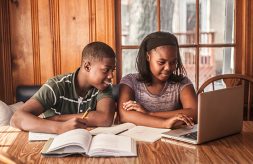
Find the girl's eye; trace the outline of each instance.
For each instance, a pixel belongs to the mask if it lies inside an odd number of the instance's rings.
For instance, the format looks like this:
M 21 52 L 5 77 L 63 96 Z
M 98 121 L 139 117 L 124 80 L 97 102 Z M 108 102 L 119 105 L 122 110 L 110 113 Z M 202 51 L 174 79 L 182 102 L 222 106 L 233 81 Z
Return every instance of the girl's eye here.
M 163 65 L 165 63 L 163 62 L 158 61 L 159 66 L 160 65 Z
M 177 64 L 177 60 L 174 61 L 169 64 L 173 65 L 176 65 Z

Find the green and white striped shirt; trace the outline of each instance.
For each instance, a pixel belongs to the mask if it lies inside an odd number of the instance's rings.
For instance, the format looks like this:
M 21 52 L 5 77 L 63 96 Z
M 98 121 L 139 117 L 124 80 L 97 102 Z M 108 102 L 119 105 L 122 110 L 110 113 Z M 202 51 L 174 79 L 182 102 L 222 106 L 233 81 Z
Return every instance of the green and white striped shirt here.
M 55 115 L 68 114 L 76 114 L 85 112 L 87 109 L 96 110 L 96 105 L 98 101 L 105 97 L 113 98 L 112 91 L 112 87 L 110 86 L 104 90 L 100 91 L 94 87 L 88 90 L 87 94 L 83 97 L 78 96 L 75 88 L 75 78 L 80 68 L 79 68 L 73 73 L 61 75 L 56 76 L 50 79 L 34 94 L 33 98 L 39 101 L 46 110 L 43 114 L 45 118 L 50 117 Z

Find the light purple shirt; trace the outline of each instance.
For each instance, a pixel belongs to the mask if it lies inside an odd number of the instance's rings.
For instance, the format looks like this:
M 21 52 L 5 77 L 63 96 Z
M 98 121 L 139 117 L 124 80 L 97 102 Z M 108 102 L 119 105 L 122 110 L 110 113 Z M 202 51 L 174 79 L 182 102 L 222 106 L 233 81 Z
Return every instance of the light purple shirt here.
M 161 92 L 157 95 L 155 95 L 151 93 L 147 90 L 146 86 L 144 83 L 137 80 L 138 75 L 137 73 L 135 74 L 129 74 L 125 76 L 121 79 L 120 84 L 124 84 L 130 87 L 134 92 L 135 97 L 135 101 L 136 101 L 144 107 L 147 111 L 154 112 L 163 111 L 161 112 L 174 110 L 182 108 L 182 106 L 180 102 L 180 94 L 184 87 L 189 86 L 187 85 L 192 85 L 192 82 L 186 77 L 185 76 L 181 82 L 167 82 Z

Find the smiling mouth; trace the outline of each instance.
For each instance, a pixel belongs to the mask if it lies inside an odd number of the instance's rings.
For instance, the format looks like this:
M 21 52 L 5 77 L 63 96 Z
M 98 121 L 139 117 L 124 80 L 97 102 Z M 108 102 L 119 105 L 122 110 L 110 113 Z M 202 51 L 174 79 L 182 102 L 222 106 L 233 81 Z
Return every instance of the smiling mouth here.
M 169 76 L 171 74 L 160 74 L 164 76 Z
M 112 85 L 112 83 L 107 81 L 105 81 L 103 82 L 107 85 Z

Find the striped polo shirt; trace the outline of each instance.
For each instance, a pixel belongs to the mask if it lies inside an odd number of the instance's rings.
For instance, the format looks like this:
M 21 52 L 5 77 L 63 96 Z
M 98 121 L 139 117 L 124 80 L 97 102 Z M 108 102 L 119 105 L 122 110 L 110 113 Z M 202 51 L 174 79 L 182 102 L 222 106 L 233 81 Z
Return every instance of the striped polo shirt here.
M 104 90 L 100 91 L 94 87 L 88 90 L 87 94 L 83 97 L 78 96 L 75 86 L 75 78 L 80 68 L 79 68 L 73 73 L 61 75 L 56 76 L 50 79 L 36 92 L 32 98 L 38 100 L 46 110 L 43 114 L 45 118 L 50 117 L 55 115 L 68 114 L 76 114 L 85 112 L 87 109 L 96 110 L 96 105 L 98 101 L 105 97 L 113 98 L 112 93 L 112 87 L 110 86 Z

